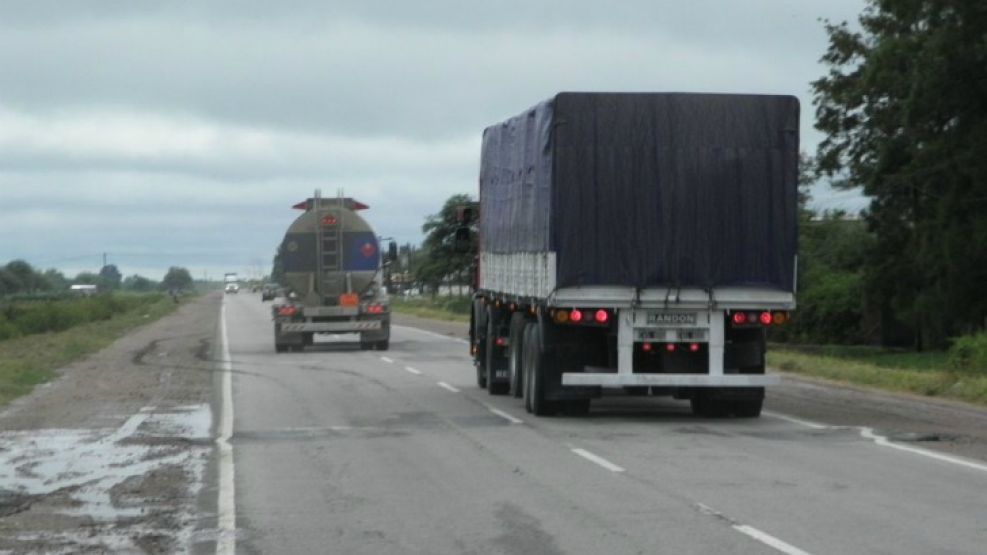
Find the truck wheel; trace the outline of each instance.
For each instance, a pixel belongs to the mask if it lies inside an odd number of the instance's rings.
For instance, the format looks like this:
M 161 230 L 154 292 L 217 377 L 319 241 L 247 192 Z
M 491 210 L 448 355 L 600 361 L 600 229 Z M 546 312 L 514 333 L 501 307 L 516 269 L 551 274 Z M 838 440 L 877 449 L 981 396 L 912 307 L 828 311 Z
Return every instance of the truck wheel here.
M 694 393 L 693 397 L 689 400 L 693 414 L 699 416 L 713 418 L 720 418 L 726 416 L 729 411 L 730 407 L 726 401 L 711 398 L 707 392 L 701 390 Z
M 529 413 L 532 413 L 531 402 L 531 392 L 530 388 L 531 370 L 532 365 L 531 360 L 533 354 L 532 350 L 530 337 L 536 324 L 530 323 L 525 325 L 522 333 L 521 356 L 522 365 L 521 366 L 521 387 L 523 394 L 525 410 Z
M 487 316 L 485 307 L 480 300 L 474 301 L 473 316 L 475 335 L 473 339 L 475 352 L 474 355 L 474 365 L 476 369 L 477 383 L 479 388 L 484 389 L 487 387 L 486 364 L 486 346 Z
M 376 342 L 374 346 L 376 350 L 381 351 L 387 351 L 389 348 L 389 338 L 384 340 Z
M 283 353 L 287 351 L 289 347 L 285 344 L 276 343 L 275 345 L 275 349 L 276 353 Z
M 487 323 L 486 346 L 486 368 L 487 372 L 486 379 L 488 392 L 492 395 L 502 395 L 507 393 L 510 384 L 497 381 L 493 378 L 498 366 L 494 358 L 497 348 L 495 344 L 497 333 L 496 311 L 492 310 L 488 310 L 489 317 Z
M 523 392 L 522 357 L 523 351 L 522 344 L 526 323 L 525 317 L 521 312 L 516 312 L 511 316 L 509 338 L 508 357 L 510 382 L 509 387 L 509 392 L 512 396 L 517 398 L 522 397 Z
M 735 401 L 732 404 L 732 411 L 737 417 L 744 418 L 756 418 L 760 416 L 763 404 L 763 399 L 759 399 L 755 400 Z
M 531 412 L 537 416 L 550 416 L 556 414 L 558 410 L 558 404 L 547 400 L 545 396 L 545 387 L 546 375 L 551 367 L 551 359 L 544 354 L 541 347 L 541 333 L 539 327 L 535 324 L 529 324 L 534 328 L 529 336 L 529 348 L 531 352 L 530 367 L 525 369 L 525 374 L 529 374 L 529 388 Z
M 303 334 L 303 345 L 307 346 L 309 345 L 313 345 L 314 343 L 314 333 L 312 332 L 306 332 L 304 333 Z

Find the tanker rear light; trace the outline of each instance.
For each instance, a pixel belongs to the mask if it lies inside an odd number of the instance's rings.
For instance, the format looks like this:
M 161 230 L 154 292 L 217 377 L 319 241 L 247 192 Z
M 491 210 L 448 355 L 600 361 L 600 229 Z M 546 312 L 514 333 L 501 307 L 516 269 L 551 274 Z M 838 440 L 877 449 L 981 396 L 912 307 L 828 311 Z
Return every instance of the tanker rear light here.
M 291 305 L 285 305 L 278 308 L 278 315 L 285 317 L 290 317 L 295 315 L 297 311 L 295 307 Z
M 370 314 L 381 314 L 385 311 L 383 305 L 379 304 L 371 304 L 366 306 L 366 312 Z

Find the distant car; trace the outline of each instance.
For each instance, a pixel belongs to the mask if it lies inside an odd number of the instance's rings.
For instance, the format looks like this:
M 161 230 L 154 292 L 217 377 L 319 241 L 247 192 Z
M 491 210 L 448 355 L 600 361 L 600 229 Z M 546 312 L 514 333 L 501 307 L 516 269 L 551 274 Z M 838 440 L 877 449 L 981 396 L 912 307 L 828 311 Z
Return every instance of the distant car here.
M 261 290 L 261 300 L 264 301 L 275 299 L 274 298 L 278 295 L 279 285 L 270 283 L 264 285 Z
M 238 293 L 239 289 L 239 288 L 238 284 L 234 283 L 230 283 L 225 286 L 225 293 L 230 294 L 230 293 L 234 294 Z

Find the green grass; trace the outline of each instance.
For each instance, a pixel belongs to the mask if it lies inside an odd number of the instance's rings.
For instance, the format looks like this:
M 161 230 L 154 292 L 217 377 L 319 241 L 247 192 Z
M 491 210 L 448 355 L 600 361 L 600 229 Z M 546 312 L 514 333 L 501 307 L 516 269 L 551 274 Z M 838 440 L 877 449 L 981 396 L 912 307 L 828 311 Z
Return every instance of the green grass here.
M 432 319 L 460 322 L 469 322 L 469 312 L 471 304 L 471 297 L 437 297 L 433 300 L 429 297 L 420 297 L 408 299 L 391 297 L 391 307 L 394 312 Z
M 893 391 L 959 400 L 987 406 L 987 372 L 972 370 L 959 370 L 949 366 L 947 352 L 920 353 L 858 346 L 818 346 L 806 347 L 774 345 L 768 348 L 767 362 L 770 367 L 798 374 Z
M 0 341 L 0 406 L 7 404 L 13 399 L 28 393 L 37 385 L 48 381 L 54 377 L 58 368 L 103 348 L 136 327 L 155 320 L 175 310 L 177 306 L 170 298 L 160 296 L 148 304 L 137 304 L 126 311 L 115 314 L 106 319 L 80 324 L 62 331 L 27 335 Z

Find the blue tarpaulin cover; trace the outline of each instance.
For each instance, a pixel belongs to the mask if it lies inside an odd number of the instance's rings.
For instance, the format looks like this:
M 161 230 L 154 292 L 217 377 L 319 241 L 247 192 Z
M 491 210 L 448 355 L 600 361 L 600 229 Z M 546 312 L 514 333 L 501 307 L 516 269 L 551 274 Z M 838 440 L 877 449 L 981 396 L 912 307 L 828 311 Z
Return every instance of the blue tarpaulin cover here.
M 553 251 L 557 254 L 557 287 L 598 285 L 696 287 L 751 286 L 793 291 L 798 218 L 797 197 L 799 102 L 792 96 L 670 93 L 561 93 L 523 113 L 484 131 L 480 166 L 481 250 L 496 253 Z

